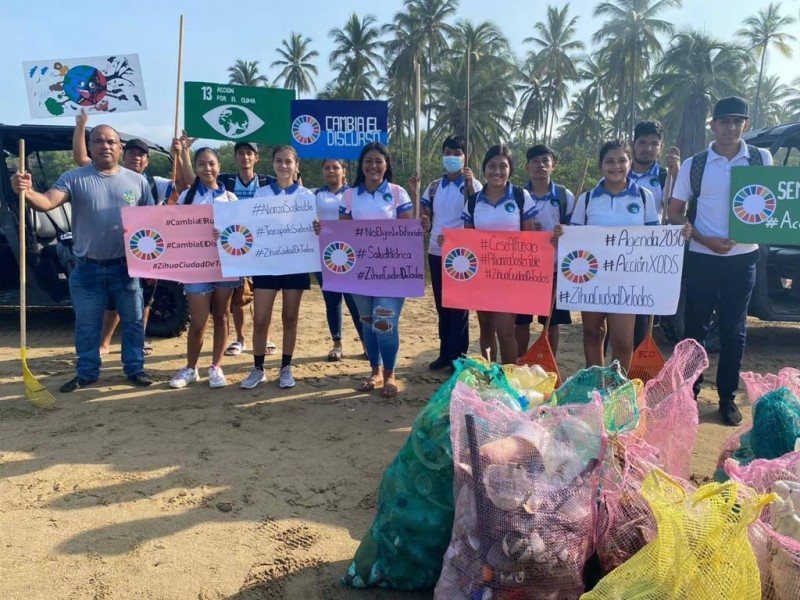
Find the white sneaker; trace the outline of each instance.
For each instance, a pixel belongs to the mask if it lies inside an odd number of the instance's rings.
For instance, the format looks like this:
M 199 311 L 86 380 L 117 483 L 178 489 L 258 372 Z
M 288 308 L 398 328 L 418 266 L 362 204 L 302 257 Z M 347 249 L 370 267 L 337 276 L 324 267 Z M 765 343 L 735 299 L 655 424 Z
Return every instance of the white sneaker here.
M 263 369 L 260 369 L 253 367 L 247 377 L 240 383 L 240 389 L 253 389 L 261 383 L 266 381 L 266 375 Z
M 294 387 L 296 383 L 293 377 L 291 364 L 281 368 L 279 378 L 279 388 L 289 388 Z
M 196 382 L 198 379 L 198 372 L 196 368 L 192 369 L 193 368 L 184 367 L 173 377 L 169 383 L 169 387 L 177 389 L 186 387 L 188 384 Z
M 208 370 L 208 382 L 210 388 L 218 388 L 225 387 L 227 383 L 225 376 L 221 368 L 217 366 L 211 365 Z

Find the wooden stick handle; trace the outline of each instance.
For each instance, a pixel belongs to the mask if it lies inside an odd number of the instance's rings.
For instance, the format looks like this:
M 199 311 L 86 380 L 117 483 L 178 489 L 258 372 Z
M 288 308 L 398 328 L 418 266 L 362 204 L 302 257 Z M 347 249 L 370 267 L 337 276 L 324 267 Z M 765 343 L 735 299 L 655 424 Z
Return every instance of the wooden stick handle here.
M 415 173 L 420 180 L 414 204 L 415 218 L 419 218 L 420 214 L 420 187 L 422 184 L 420 170 L 421 172 L 421 69 L 419 60 L 414 60 L 415 76 L 415 114 L 416 138 L 415 142 L 416 146 L 415 151 Z
M 666 225 L 667 221 L 668 207 L 668 202 L 671 195 L 672 179 L 673 179 L 670 171 L 667 171 L 666 180 L 665 178 L 664 188 L 662 192 L 662 206 L 661 223 Z
M 181 14 L 179 26 L 179 41 L 178 54 L 177 73 L 176 98 L 174 128 L 174 137 L 178 139 L 179 133 L 179 123 L 180 107 L 181 91 L 182 69 L 182 56 L 183 38 L 184 18 Z M 173 160 L 172 171 L 172 178 L 173 188 L 176 184 L 177 176 L 177 167 L 179 157 L 175 156 Z
M 19 282 L 20 286 L 19 295 L 20 325 L 20 335 L 21 351 L 24 355 L 27 344 L 26 339 L 26 308 L 27 304 L 26 293 L 27 289 L 26 262 L 26 208 L 25 189 L 19 191 Z M 19 174 L 25 174 L 26 164 L 26 154 L 25 139 L 20 139 L 18 144 Z
M 582 194 L 588 172 L 589 164 L 590 160 L 591 159 L 587 158 L 583 172 L 578 189 L 577 193 L 575 195 L 576 199 Z

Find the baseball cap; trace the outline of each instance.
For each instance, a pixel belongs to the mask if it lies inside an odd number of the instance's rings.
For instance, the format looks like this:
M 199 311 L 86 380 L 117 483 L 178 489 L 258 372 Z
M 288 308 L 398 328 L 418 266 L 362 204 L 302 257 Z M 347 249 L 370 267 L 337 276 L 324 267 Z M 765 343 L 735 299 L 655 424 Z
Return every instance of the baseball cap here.
M 713 115 L 712 119 L 717 119 L 723 117 L 738 117 L 749 118 L 748 111 L 748 103 L 742 98 L 733 96 L 720 99 L 714 106 Z
M 234 155 L 238 150 L 240 148 L 246 148 L 250 149 L 257 154 L 259 154 L 259 150 L 257 144 L 243 141 L 239 141 L 234 146 Z
M 137 138 L 134 138 L 127 141 L 124 146 L 124 152 L 133 149 L 137 149 L 143 151 L 145 154 L 149 154 L 149 147 L 147 143 L 142 140 Z

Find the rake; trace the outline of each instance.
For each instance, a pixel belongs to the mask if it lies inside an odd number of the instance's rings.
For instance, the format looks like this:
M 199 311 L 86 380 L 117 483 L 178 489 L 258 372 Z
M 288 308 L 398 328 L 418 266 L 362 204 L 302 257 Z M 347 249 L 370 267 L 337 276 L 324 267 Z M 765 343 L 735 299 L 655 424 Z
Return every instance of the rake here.
M 641 379 L 644 383 L 653 378 L 661 371 L 665 364 L 665 360 L 654 340 L 652 334 L 654 322 L 654 316 L 650 315 L 648 321 L 647 335 L 636 348 L 633 353 L 630 369 L 628 375 L 629 379 Z
M 555 373 L 556 377 L 556 387 L 560 387 L 562 382 L 556 360 L 549 341 L 549 327 L 555 305 L 555 297 L 554 295 L 550 313 L 547 318 L 540 336 L 517 362 L 518 365 L 539 365 L 547 372 Z
M 20 243 L 19 266 L 20 272 L 19 276 L 20 282 L 19 304 L 20 316 L 20 350 L 24 384 L 26 395 L 33 405 L 40 408 L 49 409 L 55 408 L 55 399 L 52 395 L 36 378 L 28 368 L 26 356 L 27 340 L 26 330 L 27 326 L 26 314 L 27 308 L 26 288 L 27 284 L 26 263 L 26 213 L 25 190 L 20 190 L 19 197 L 19 237 Z M 25 140 L 20 138 L 18 151 L 19 161 L 19 174 L 25 174 Z

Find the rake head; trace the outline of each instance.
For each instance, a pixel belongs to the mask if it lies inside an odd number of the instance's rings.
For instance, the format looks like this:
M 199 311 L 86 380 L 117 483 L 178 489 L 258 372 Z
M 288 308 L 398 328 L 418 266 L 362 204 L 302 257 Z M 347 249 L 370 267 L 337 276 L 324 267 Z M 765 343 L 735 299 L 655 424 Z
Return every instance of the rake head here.
M 634 351 L 628 376 L 629 379 L 639 379 L 646 382 L 657 376 L 665 364 L 665 360 L 654 340 L 651 336 L 647 336 Z
M 45 409 L 54 409 L 56 405 L 54 396 L 38 381 L 28 368 L 25 354 L 25 350 L 23 347 L 21 360 L 23 369 L 23 377 L 26 395 L 27 397 L 34 406 Z

